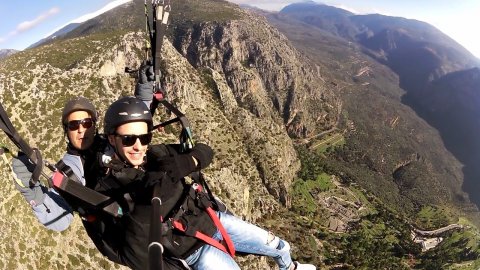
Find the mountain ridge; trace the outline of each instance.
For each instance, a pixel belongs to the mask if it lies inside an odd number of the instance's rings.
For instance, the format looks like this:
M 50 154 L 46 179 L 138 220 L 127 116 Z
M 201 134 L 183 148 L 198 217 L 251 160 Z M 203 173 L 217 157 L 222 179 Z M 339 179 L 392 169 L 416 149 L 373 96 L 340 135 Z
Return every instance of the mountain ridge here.
M 9 56 L 18 52 L 18 50 L 10 49 L 0 49 L 0 61 L 5 58 Z
M 50 42 L 67 34 L 71 31 L 75 29 L 76 27 L 80 25 L 80 23 L 71 23 L 67 25 L 56 31 L 52 34 L 32 44 L 25 49 L 30 49 L 44 44 Z
M 379 14 L 371 15 L 360 15 L 344 16 L 342 13 L 340 21 L 334 17 L 334 21 L 339 22 L 347 17 L 355 23 L 355 29 L 359 32 L 353 36 L 341 36 L 315 23 L 308 24 L 361 45 L 359 49 L 379 62 L 391 68 L 399 77 L 399 86 L 407 92 L 402 97 L 402 102 L 413 109 L 433 126 L 443 132 L 450 130 L 449 123 L 459 123 L 461 118 L 467 119 L 476 114 L 464 115 L 455 120 L 447 121 L 441 120 L 446 118 L 424 113 L 433 111 L 430 104 L 431 97 L 443 91 L 434 91 L 435 86 L 441 82 L 445 83 L 450 74 L 466 72 L 478 65 L 478 60 L 456 42 L 433 27 L 423 22 L 401 18 L 393 18 Z M 305 23 L 303 16 L 298 10 L 315 9 L 331 11 L 326 6 L 317 4 L 309 5 L 296 4 L 296 12 L 285 12 L 287 17 L 291 13 L 293 18 Z M 454 143 L 460 140 L 448 139 L 448 135 L 442 135 L 450 151 L 454 152 L 463 163 L 475 164 L 475 160 L 467 160 L 460 154 L 465 148 L 455 149 Z M 468 96 L 476 95 L 471 91 L 480 91 L 470 87 Z M 473 182 L 473 176 L 466 176 L 466 182 Z M 462 134 L 469 133 L 468 124 L 460 128 L 467 130 Z M 467 88 L 474 83 L 467 80 L 464 84 Z M 452 110 L 461 108 L 461 106 L 453 106 Z M 440 106 L 447 106 L 448 101 L 444 99 L 445 103 Z M 461 99 L 461 90 L 457 95 Z M 457 89 L 462 85 L 457 83 Z M 335 10 L 337 17 L 339 12 Z M 472 125 L 477 125 L 470 121 Z M 466 147 L 472 149 L 475 147 Z

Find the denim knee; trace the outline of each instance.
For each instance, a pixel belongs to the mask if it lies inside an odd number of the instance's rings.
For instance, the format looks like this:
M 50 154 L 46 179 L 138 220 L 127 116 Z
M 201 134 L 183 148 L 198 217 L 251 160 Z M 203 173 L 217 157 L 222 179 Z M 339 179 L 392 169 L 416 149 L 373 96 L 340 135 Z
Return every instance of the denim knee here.
M 277 249 L 285 252 L 289 252 L 290 251 L 290 247 L 289 243 L 281 239 L 278 240 L 280 240 L 278 245 L 277 248 Z
M 289 243 L 281 239 L 277 236 L 275 236 L 269 232 L 269 237 L 270 235 L 270 234 L 275 237 L 272 240 L 267 242 L 267 245 L 272 248 L 274 248 L 281 251 L 286 252 L 290 251 L 290 247 Z

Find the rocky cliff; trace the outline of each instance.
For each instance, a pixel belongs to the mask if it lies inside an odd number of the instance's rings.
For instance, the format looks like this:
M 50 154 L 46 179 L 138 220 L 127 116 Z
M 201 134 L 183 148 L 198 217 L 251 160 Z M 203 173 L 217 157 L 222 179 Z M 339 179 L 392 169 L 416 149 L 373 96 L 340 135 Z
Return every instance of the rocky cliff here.
M 210 86 L 218 98 L 229 121 L 245 140 L 247 150 L 254 159 L 258 169 L 270 193 L 283 202 L 287 202 L 286 191 L 298 168 L 298 163 L 290 138 L 307 138 L 336 127 L 341 110 L 341 103 L 323 79 L 316 66 L 292 47 L 287 39 L 276 30 L 267 24 L 266 20 L 246 13 L 244 19 L 221 24 L 215 23 L 205 23 L 193 28 L 180 40 L 175 41 L 175 47 L 189 62 L 194 67 L 201 70 L 207 77 L 211 77 Z

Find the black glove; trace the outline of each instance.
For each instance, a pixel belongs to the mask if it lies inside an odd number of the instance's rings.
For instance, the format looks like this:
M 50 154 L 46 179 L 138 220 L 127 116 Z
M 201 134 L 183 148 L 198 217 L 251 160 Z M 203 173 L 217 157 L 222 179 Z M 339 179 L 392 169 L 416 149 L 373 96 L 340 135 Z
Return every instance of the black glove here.
M 190 153 L 198 162 L 198 163 L 197 167 L 202 169 L 207 167 L 212 161 L 213 159 L 214 153 L 211 147 L 205 144 L 201 143 L 197 143 L 194 147 Z
M 153 66 L 148 63 L 142 63 L 142 64 L 138 72 L 138 81 L 135 87 L 135 91 L 134 95 L 138 98 L 143 101 L 152 101 L 155 88 L 154 83 L 155 78 L 154 73 Z M 146 105 L 149 106 L 149 104 Z
M 167 173 L 171 177 L 175 179 L 179 179 L 188 175 L 195 170 L 195 164 L 191 156 L 187 154 L 180 154 L 176 155 L 172 155 L 164 157 L 157 159 L 157 168 L 159 171 L 163 171 Z
M 19 152 L 17 157 L 12 158 L 12 168 L 14 175 L 14 180 L 15 186 L 20 192 L 26 200 L 30 205 L 35 206 L 43 203 L 45 196 L 46 188 L 45 188 L 37 182 L 34 186 L 30 187 L 30 180 L 32 177 L 32 173 L 36 167 L 23 152 Z
M 148 62 L 143 62 L 139 69 L 138 79 L 138 83 L 144 84 L 148 82 L 151 82 L 155 80 L 154 73 L 154 69 L 152 65 Z

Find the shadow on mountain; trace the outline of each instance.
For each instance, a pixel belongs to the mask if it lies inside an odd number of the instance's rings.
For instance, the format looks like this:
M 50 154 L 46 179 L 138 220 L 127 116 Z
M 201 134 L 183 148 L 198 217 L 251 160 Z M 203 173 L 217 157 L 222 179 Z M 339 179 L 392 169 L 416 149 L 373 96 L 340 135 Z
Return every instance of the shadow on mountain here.
M 413 108 L 417 113 L 421 117 L 438 130 L 444 142 L 446 148 L 464 165 L 463 170 L 464 175 L 463 190 L 469 194 L 472 201 L 478 206 L 480 206 L 480 187 L 479 183 L 480 175 L 480 123 L 479 119 L 480 111 L 480 70 L 477 68 L 467 70 L 454 72 L 432 82 L 420 89 L 417 88 L 407 82 L 408 77 L 401 78 L 401 85 L 407 92 L 402 98 L 403 103 Z
M 401 99 L 402 103 L 412 108 L 416 114 L 437 130 L 447 150 L 455 156 L 463 165 L 463 189 L 477 206 L 480 206 L 480 186 L 478 182 L 480 175 L 480 137 L 480 127 L 478 119 L 480 109 L 476 108 L 480 105 L 479 71 L 476 67 L 480 66 L 478 59 L 455 41 L 428 23 L 397 17 L 386 16 L 378 14 L 356 15 L 344 10 L 317 3 L 310 2 L 293 4 L 283 9 L 280 13 L 304 24 L 315 27 L 352 43 L 361 45 L 362 52 L 393 70 L 399 76 L 399 86 L 406 92 Z M 468 199 L 455 195 L 460 203 Z M 446 172 L 450 164 L 444 164 Z M 443 177 L 449 177 L 443 173 Z M 460 181 L 460 179 L 450 181 Z

